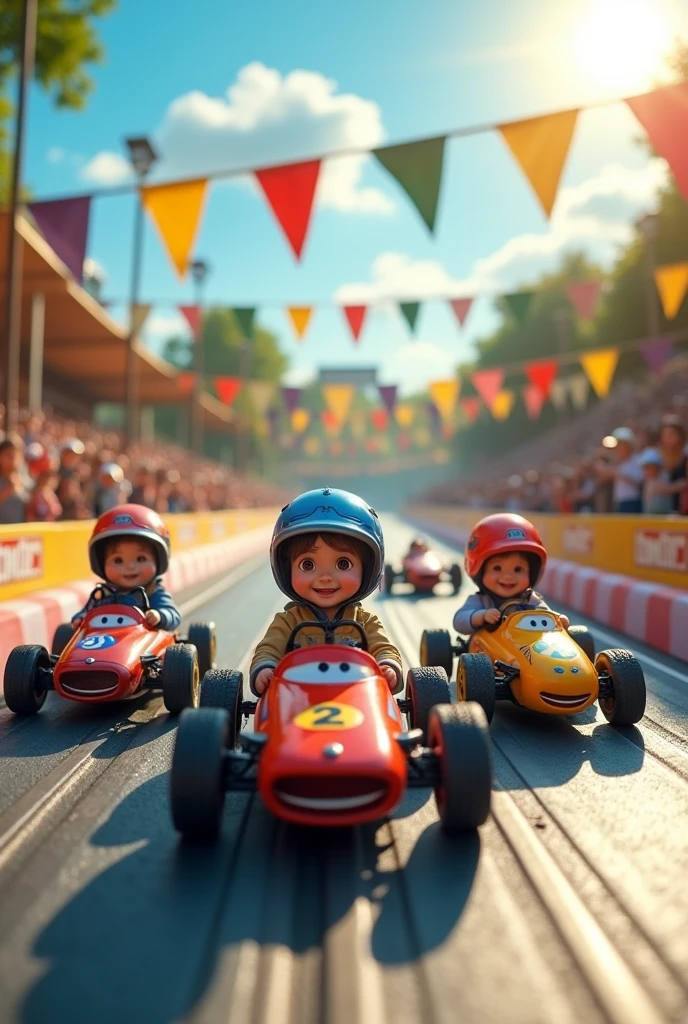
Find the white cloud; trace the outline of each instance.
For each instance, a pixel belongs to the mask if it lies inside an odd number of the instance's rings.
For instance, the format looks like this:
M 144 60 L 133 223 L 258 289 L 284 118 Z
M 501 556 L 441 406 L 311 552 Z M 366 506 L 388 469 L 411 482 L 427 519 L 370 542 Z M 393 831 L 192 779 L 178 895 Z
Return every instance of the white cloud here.
M 316 379 L 317 371 L 313 366 L 305 366 L 303 367 L 295 367 L 288 370 L 283 377 L 283 384 L 292 387 L 304 387 L 311 383 Z
M 132 176 L 132 169 L 128 160 L 120 154 L 110 151 L 101 151 L 85 164 L 81 172 L 81 178 L 89 183 L 106 186 L 119 184 L 128 181 Z
M 151 313 L 145 322 L 143 330 L 143 335 L 147 344 L 157 348 L 170 338 L 176 336 L 188 335 L 190 331 L 187 322 L 181 314 L 175 310 L 168 313 Z
M 60 147 L 55 146 L 48 149 L 46 156 L 48 162 L 55 164 L 60 163 L 65 159 L 65 151 Z

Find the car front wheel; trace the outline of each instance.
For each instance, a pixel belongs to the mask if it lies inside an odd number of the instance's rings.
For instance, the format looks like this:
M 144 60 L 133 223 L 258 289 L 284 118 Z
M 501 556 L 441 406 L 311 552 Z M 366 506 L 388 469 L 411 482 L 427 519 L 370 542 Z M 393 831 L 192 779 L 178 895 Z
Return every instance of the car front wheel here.
M 442 828 L 450 835 L 474 829 L 486 822 L 490 808 L 492 780 L 492 765 L 489 727 L 482 708 L 474 703 L 441 705 L 431 710 L 428 726 L 428 744 L 434 751 L 438 760 L 439 784 L 434 791 Z
M 173 644 L 165 651 L 161 676 L 161 682 L 165 707 L 172 714 L 178 714 L 187 708 L 197 708 L 199 703 L 199 668 L 196 648 L 188 644 Z
M 228 727 L 227 713 L 220 709 L 202 708 L 186 711 L 180 716 L 172 762 L 170 781 L 171 812 L 175 828 L 189 839 L 214 840 L 219 831 L 224 802 L 223 759 Z
M 482 707 L 488 722 L 491 722 L 494 713 L 496 690 L 494 668 L 488 656 L 481 653 L 475 654 L 467 653 L 459 655 L 457 673 L 457 699 L 462 702 L 469 702 L 474 701 Z
M 409 722 L 411 729 L 421 729 L 424 744 L 427 740 L 428 719 L 431 709 L 437 705 L 451 703 L 451 696 L 447 675 L 443 668 L 437 667 L 410 668 L 407 675 L 406 688 L 406 696 L 410 703 Z
M 243 674 L 239 671 L 213 669 L 205 674 L 201 682 L 200 691 L 200 708 L 220 708 L 226 711 L 228 715 L 227 732 L 227 744 L 232 750 L 237 746 L 239 733 L 241 726 L 241 705 L 243 694 Z
M 6 663 L 4 675 L 4 696 L 8 709 L 18 715 L 32 715 L 37 713 L 44 704 L 47 694 L 44 673 L 50 669 L 50 657 L 46 649 L 39 645 L 22 645 L 16 647 L 11 651 Z
M 600 681 L 601 690 L 599 700 L 600 707 L 609 724 L 621 726 L 635 725 L 644 715 L 646 703 L 646 687 L 642 667 L 636 658 L 628 651 L 621 649 L 610 649 L 599 653 L 594 662 Z

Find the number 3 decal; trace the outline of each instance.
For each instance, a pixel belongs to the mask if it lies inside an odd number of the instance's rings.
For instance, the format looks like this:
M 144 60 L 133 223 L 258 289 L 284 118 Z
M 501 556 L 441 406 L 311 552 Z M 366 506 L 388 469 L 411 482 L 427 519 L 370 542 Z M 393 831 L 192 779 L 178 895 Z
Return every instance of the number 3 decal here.
M 351 706 L 332 702 L 315 705 L 305 710 L 295 717 L 294 724 L 303 729 L 312 731 L 323 730 L 345 730 L 353 728 L 361 724 L 365 717 L 360 710 Z

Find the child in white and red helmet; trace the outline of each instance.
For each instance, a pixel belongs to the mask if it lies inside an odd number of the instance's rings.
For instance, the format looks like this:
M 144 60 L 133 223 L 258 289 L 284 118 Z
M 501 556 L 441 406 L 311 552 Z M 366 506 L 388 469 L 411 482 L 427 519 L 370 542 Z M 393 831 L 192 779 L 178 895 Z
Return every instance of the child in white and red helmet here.
M 145 613 L 146 622 L 151 627 L 173 632 L 180 626 L 181 617 L 171 595 L 162 584 L 161 576 L 168 570 L 170 556 L 170 544 L 169 533 L 161 517 L 151 509 L 135 504 L 123 504 L 106 512 L 97 520 L 89 542 L 89 557 L 92 570 L 109 584 L 109 589 L 103 588 L 101 597 L 91 598 L 85 607 L 72 618 L 72 625 L 78 627 L 88 611 L 100 604 L 115 602 L 137 606 L 141 600 L 137 588 L 143 587 L 148 597 L 150 607 Z

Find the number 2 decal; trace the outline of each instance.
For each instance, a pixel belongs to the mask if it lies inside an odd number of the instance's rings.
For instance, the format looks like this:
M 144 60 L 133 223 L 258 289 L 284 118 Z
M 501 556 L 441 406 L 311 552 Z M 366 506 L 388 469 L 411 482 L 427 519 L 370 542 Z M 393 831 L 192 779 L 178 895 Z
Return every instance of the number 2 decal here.
M 314 724 L 325 727 L 342 727 L 344 722 L 340 714 L 340 708 L 336 705 L 320 705 L 314 709 Z
M 360 710 L 349 705 L 332 702 L 315 705 L 299 713 L 294 719 L 294 724 L 303 729 L 312 731 L 325 730 L 345 730 L 353 728 L 361 724 L 364 720 L 364 716 Z

